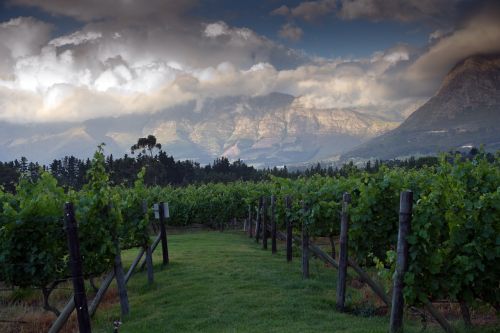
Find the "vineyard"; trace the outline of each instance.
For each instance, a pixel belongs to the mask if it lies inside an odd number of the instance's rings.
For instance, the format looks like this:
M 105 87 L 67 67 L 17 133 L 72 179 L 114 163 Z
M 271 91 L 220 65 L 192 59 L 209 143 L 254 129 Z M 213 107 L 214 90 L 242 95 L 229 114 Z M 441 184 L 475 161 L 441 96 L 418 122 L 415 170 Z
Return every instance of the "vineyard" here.
M 342 216 L 348 216 L 349 229 L 345 236 L 350 260 L 365 271 L 371 271 L 385 293 L 389 294 L 397 267 L 401 192 L 412 191 L 411 227 L 406 238 L 408 245 L 408 262 L 403 278 L 403 292 L 405 307 L 418 309 L 443 300 L 460 304 L 464 320 L 470 326 L 470 308 L 492 308 L 498 314 L 500 307 L 500 157 L 492 160 L 481 152 L 472 159 L 443 155 L 438 165 L 417 170 L 383 167 L 375 174 L 354 169 L 347 177 L 314 176 L 295 179 L 272 177 L 267 181 L 196 185 L 184 187 L 145 187 L 144 182 L 145 168 L 139 173 L 133 187 L 112 186 L 104 166 L 105 158 L 101 149 L 94 156 L 89 173 L 89 182 L 80 191 L 64 190 L 49 173 L 44 172 L 37 181 L 21 178 L 14 195 L 0 190 L 0 283 L 10 288 L 33 288 L 43 290 L 45 308 L 59 314 L 49 301 L 51 292 L 71 275 L 63 210 L 66 201 L 74 204 L 84 280 L 100 277 L 114 269 L 119 251 L 137 247 L 147 250 L 152 248 L 151 238 L 160 226 L 155 222 L 152 205 L 159 202 L 168 202 L 170 209 L 169 226 L 205 225 L 220 230 L 243 223 L 246 229 L 267 241 L 266 220 L 272 220 L 277 231 L 291 228 L 292 237 L 306 234 L 313 239 L 323 237 L 330 241 L 329 257 L 335 261 L 337 257 Z M 252 227 L 255 221 L 259 222 L 257 230 Z

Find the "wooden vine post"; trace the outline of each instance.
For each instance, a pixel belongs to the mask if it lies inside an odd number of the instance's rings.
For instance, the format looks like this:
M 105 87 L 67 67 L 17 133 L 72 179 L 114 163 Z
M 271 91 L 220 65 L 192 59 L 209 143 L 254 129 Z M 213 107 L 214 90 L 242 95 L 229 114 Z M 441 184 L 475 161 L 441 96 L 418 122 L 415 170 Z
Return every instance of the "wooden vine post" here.
M 168 248 L 167 237 L 165 221 L 165 209 L 164 202 L 160 202 L 158 206 L 159 217 L 160 227 L 161 242 L 162 248 L 162 253 L 163 265 L 168 265 L 169 263 L 169 257 Z
M 403 191 L 400 196 L 399 226 L 397 248 L 397 255 L 396 268 L 393 285 L 393 292 L 390 322 L 390 333 L 397 333 L 403 331 L 403 322 L 404 300 L 403 296 L 404 280 L 404 276 L 408 268 L 408 253 L 409 248 L 407 238 L 411 229 L 411 220 L 413 197 L 413 191 Z
M 65 211 L 65 225 L 67 234 L 69 254 L 70 256 L 70 268 L 72 277 L 74 292 L 74 303 L 76 308 L 79 330 L 82 333 L 90 333 L 91 331 L 90 319 L 87 302 L 83 275 L 82 264 L 78 235 L 78 228 L 74 213 L 73 203 L 66 202 L 64 207 Z
M 304 280 L 309 278 L 309 237 L 307 224 L 305 219 L 303 219 L 302 224 L 302 270 Z M 304 202 L 303 204 L 303 208 L 304 216 L 307 211 L 307 208 Z
M 344 193 L 342 203 L 341 225 L 340 232 L 340 243 L 339 264 L 338 273 L 337 290 L 337 294 L 336 305 L 338 310 L 342 312 L 345 310 L 345 303 L 346 283 L 348 260 L 348 225 L 349 221 L 348 210 L 349 204 L 351 201 L 351 197 L 348 193 Z
M 462 300 L 461 302 L 460 300 L 460 308 L 461 312 L 464 322 L 465 327 L 467 328 L 471 328 L 472 326 L 472 324 L 470 312 L 469 308 L 466 302 Z
M 146 255 L 145 260 L 147 268 L 147 271 L 148 283 L 151 284 L 154 282 L 153 259 L 152 261 L 152 245 L 148 240 L 144 245 L 144 250 Z M 145 199 L 143 202 L 143 212 L 146 217 L 148 213 L 148 207 L 147 202 Z M 146 236 L 148 235 L 147 228 L 146 229 Z M 148 239 L 149 240 L 149 237 L 147 237 Z
M 292 252 L 293 238 L 292 229 L 293 227 L 292 222 L 289 216 L 291 209 L 291 200 L 290 196 L 286 196 L 285 199 L 285 213 L 286 235 L 286 254 L 287 262 L 291 262 L 292 260 Z
M 252 230 L 253 226 L 252 215 L 252 207 L 253 206 L 249 205 L 248 210 L 248 232 L 249 238 L 251 238 L 253 237 Z
M 257 214 L 257 220 L 255 234 L 255 239 L 258 244 L 260 236 L 261 230 L 261 224 L 263 201 L 263 196 L 260 196 L 259 198 L 259 202 Z
M 272 252 L 273 254 L 277 253 L 277 238 L 276 240 L 277 235 L 277 231 L 275 213 L 275 197 L 273 194 L 271 197 L 271 230 Z
M 256 217 L 253 224 L 253 237 L 256 237 L 258 221 L 259 210 L 258 206 L 254 207 L 256 208 Z
M 244 231 L 249 235 L 251 235 L 251 207 L 249 204 L 248 208 L 248 212 L 246 220 L 245 227 Z M 251 236 L 250 237 L 251 239 Z
M 243 232 L 247 232 L 248 217 L 244 219 L 243 228 Z
M 267 250 L 268 239 L 267 220 L 268 207 L 267 204 L 267 198 L 264 198 L 262 209 L 262 246 L 264 250 Z

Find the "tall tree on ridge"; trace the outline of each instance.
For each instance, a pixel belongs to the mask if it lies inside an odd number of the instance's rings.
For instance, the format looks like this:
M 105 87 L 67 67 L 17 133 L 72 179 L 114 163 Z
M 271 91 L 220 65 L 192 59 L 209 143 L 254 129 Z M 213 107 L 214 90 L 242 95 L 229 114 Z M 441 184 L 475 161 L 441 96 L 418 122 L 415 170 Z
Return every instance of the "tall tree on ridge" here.
M 150 152 L 149 153 L 149 162 L 146 158 L 146 165 L 148 165 L 148 172 L 154 174 L 154 185 L 157 185 L 157 170 L 153 167 L 156 163 L 156 159 L 153 155 L 153 149 L 157 149 L 161 152 L 161 144 L 157 142 L 157 138 L 153 135 L 149 135 L 145 138 L 139 138 L 136 144 L 131 146 L 131 153 L 134 154 L 136 150 L 141 150 L 142 155 L 147 158 L 146 151 Z M 141 156 L 139 153 L 138 160 Z
M 136 144 L 132 145 L 131 148 L 131 153 L 133 154 L 138 150 L 142 150 L 142 154 L 146 154 L 146 151 L 149 151 L 150 156 L 152 159 L 153 155 L 153 149 L 156 149 L 155 148 L 159 150 L 161 149 L 161 144 L 157 142 L 157 138 L 153 135 L 148 135 L 148 137 L 146 138 L 139 138 Z

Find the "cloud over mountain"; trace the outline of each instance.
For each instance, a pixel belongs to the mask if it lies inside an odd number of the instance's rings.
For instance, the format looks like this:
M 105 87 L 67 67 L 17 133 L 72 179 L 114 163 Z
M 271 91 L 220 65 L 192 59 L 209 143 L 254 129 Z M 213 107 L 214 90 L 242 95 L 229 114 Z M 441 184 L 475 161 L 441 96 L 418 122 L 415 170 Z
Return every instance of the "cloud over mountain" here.
M 491 54 L 500 53 L 500 9 L 500 5 L 486 7 L 473 16 L 467 19 L 451 32 L 439 38 L 430 46 L 428 50 L 411 65 L 406 72 L 410 80 L 414 81 L 431 82 L 435 82 L 442 77 L 459 61 L 472 55 L 479 54 Z

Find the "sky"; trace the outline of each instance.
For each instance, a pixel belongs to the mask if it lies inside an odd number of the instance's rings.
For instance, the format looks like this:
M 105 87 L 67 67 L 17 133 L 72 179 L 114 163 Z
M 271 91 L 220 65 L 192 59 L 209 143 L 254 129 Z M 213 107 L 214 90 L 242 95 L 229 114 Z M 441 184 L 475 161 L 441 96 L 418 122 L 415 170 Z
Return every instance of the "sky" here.
M 156 112 L 186 101 L 237 95 L 255 96 L 278 92 L 294 95 L 301 106 L 313 108 L 346 108 L 406 115 L 434 94 L 444 76 L 456 63 L 470 55 L 500 53 L 500 1 L 464 0 L 327 0 L 305 1 L 258 0 L 252 1 L 204 0 L 8 0 L 0 3 L 0 120 L 19 123 L 78 121 L 106 116 L 118 116 L 123 114 Z

